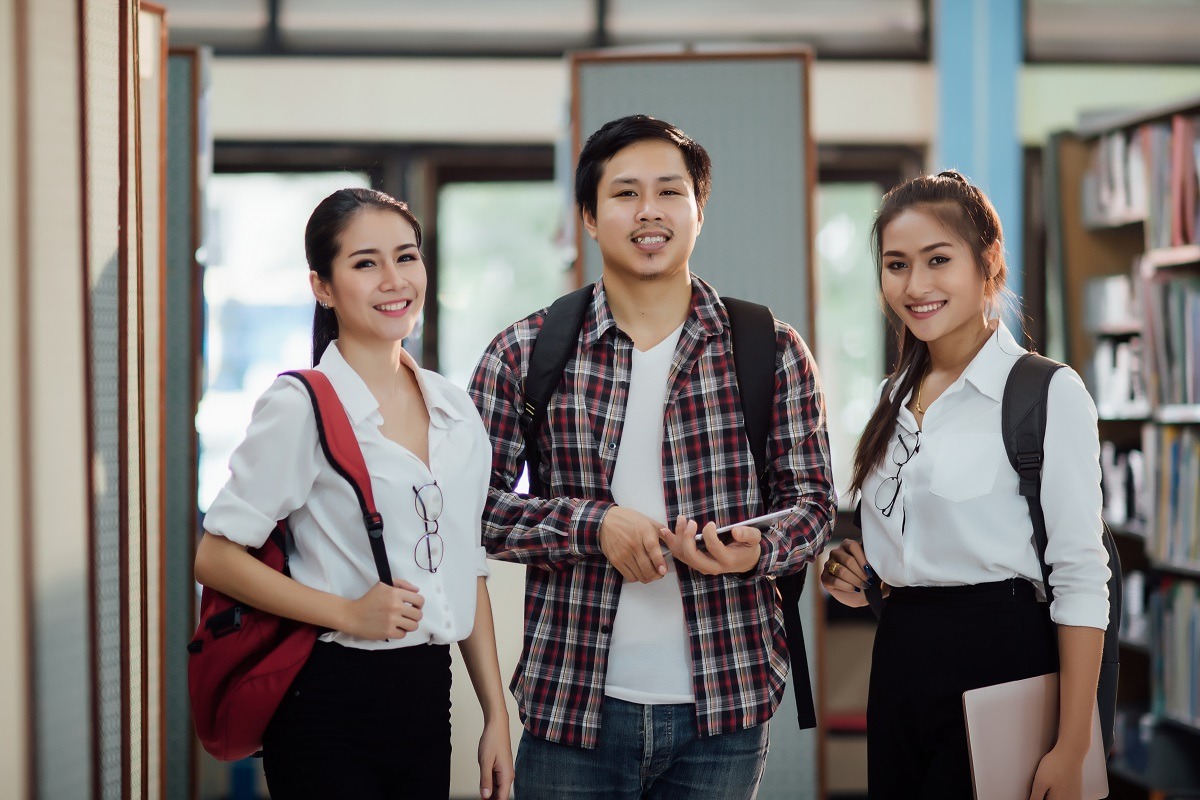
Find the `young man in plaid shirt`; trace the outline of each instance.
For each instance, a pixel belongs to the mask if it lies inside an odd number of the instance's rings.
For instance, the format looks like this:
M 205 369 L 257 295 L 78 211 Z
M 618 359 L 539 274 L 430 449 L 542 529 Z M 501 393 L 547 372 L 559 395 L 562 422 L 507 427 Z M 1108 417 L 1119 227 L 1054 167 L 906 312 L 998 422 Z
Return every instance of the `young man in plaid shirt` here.
M 591 136 L 580 154 L 575 189 L 583 224 L 602 252 L 603 270 L 539 437 L 541 497 L 515 493 L 526 449 L 519 425 L 529 358 L 547 312 L 536 313 L 503 331 L 488 347 L 475 372 L 470 390 L 493 441 L 493 472 L 483 523 L 483 542 L 492 557 L 527 564 L 524 648 L 511 686 L 525 726 L 517 757 L 515 789 L 521 800 L 572 798 L 754 798 L 765 762 L 769 721 L 784 692 L 788 656 L 772 578 L 796 572 L 819 553 L 830 531 L 835 505 L 820 387 L 810 352 L 791 326 L 776 320 L 775 394 L 767 441 L 766 481 L 772 510 L 792 509 L 767 532 L 740 526 L 726 545 L 714 530 L 754 515 L 761 506 L 760 488 L 740 409 L 727 312 L 712 288 L 690 273 L 688 264 L 711 185 L 711 161 L 703 148 L 669 123 L 635 115 L 610 122 Z

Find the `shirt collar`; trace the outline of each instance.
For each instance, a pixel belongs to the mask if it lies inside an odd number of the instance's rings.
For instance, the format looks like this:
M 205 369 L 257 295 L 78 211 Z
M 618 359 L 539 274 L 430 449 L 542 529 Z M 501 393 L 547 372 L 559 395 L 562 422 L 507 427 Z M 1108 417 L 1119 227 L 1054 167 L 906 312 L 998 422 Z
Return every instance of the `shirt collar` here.
M 352 423 L 358 425 L 380 410 L 376 399 L 357 372 L 351 367 L 342 355 L 336 340 L 331 342 L 322 356 L 318 367 L 330 380 Z M 437 382 L 428 380 L 407 350 L 401 350 L 400 360 L 414 371 L 432 423 L 439 428 L 446 428 L 450 421 L 461 421 L 463 417 Z
M 685 329 L 694 319 L 700 326 L 706 335 L 717 335 L 723 332 L 729 323 L 727 311 L 712 287 L 696 276 L 692 274 L 692 311 L 685 323 Z M 602 279 L 595 284 L 591 310 L 585 319 L 582 340 L 587 347 L 592 347 L 611 329 L 616 329 L 616 324 L 607 301 L 605 288 Z
M 952 386 L 962 386 L 968 382 L 981 393 L 998 402 L 1002 402 L 1004 390 L 1009 373 L 1017 358 L 1027 352 L 1015 339 L 1002 321 L 997 320 L 995 330 L 965 369 L 959 378 Z M 893 398 L 904 377 L 902 373 L 893 384 L 890 394 Z M 914 388 L 902 400 L 902 406 L 906 406 L 911 400 Z
M 1016 359 L 1027 351 L 1019 345 L 1002 321 L 997 320 L 996 329 L 964 371 L 962 378 L 973 385 L 978 391 L 996 401 L 1001 403 L 1008 376 Z

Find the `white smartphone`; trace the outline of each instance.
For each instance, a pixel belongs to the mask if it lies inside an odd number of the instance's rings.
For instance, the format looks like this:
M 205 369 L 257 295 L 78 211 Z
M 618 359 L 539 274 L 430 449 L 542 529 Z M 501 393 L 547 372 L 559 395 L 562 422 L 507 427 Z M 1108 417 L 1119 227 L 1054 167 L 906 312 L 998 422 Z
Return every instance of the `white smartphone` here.
M 762 530 L 766 530 L 775 522 L 794 512 L 795 508 L 791 508 L 770 513 L 732 524 L 724 527 L 718 528 L 716 532 L 723 542 L 732 542 L 732 530 L 736 527 L 753 527 Z M 702 533 L 698 532 L 695 537 L 698 541 L 702 539 Z

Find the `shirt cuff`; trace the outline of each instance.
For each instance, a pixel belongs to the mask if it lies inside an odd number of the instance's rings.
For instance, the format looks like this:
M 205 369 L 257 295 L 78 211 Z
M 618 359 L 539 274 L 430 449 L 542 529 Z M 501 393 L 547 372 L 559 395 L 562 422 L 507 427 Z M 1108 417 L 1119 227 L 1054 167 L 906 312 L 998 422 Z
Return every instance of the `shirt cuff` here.
M 476 548 L 477 557 L 476 566 L 476 577 L 490 578 L 490 569 L 487 560 L 487 552 L 485 547 L 480 546 Z
M 268 540 L 278 521 L 265 517 L 261 512 L 226 488 L 220 491 L 204 517 L 203 528 L 210 533 L 226 538 L 238 544 L 251 548 L 259 548 Z
M 569 548 L 572 553 L 582 556 L 602 554 L 599 538 L 602 523 L 605 516 L 615 503 L 604 501 L 589 500 L 581 502 L 572 515 L 569 537 Z
M 1051 617 L 1055 623 L 1062 625 L 1097 628 L 1106 631 L 1109 621 L 1109 602 L 1107 596 L 1073 594 L 1054 599 L 1050 607 Z

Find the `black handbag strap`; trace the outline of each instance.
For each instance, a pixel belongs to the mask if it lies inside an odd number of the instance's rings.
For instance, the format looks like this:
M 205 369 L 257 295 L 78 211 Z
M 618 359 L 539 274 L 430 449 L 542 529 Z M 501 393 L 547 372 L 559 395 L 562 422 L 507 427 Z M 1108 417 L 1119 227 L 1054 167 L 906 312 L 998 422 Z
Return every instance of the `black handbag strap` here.
M 380 581 L 389 586 L 394 585 L 383 539 L 383 519 L 375 507 L 370 477 L 351 423 L 341 402 L 327 376 L 315 369 L 290 371 L 282 373 L 298 380 L 308 392 L 313 408 L 321 447 L 330 466 L 352 486 L 359 504 Z

